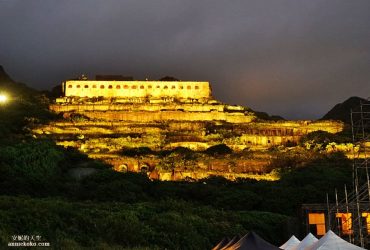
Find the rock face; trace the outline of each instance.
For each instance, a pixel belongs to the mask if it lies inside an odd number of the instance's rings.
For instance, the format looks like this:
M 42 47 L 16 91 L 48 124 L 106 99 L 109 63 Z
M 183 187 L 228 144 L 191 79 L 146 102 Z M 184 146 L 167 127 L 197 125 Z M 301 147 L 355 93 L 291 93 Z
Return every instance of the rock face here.
M 34 129 L 34 135 L 53 138 L 59 145 L 75 147 L 86 153 L 91 157 L 101 159 L 111 164 L 119 171 L 126 171 L 147 172 L 150 177 L 165 180 L 198 179 L 214 175 L 222 175 L 227 178 L 232 179 L 243 177 L 272 180 L 277 178 L 271 172 L 269 165 L 271 158 L 267 153 L 256 153 L 274 146 L 287 145 L 295 145 L 302 136 L 308 133 L 319 130 L 335 133 L 343 130 L 342 122 L 326 121 L 268 121 L 258 120 L 253 112 L 249 109 L 244 107 L 227 105 L 214 100 L 210 92 L 205 96 L 200 94 L 198 99 L 196 94 L 190 98 L 187 94 L 172 96 L 129 96 L 125 97 L 120 94 L 114 96 L 110 91 L 109 97 L 65 96 L 57 99 L 57 103 L 51 104 L 50 109 L 62 115 L 65 119 Z M 225 144 L 235 152 L 231 155 L 211 156 L 200 152 L 219 144 Z M 178 148 L 187 148 L 194 151 L 190 154 L 177 152 Z M 90 85 L 99 86 L 99 81 L 91 81 Z M 137 149 L 147 149 L 147 154 L 140 153 Z M 172 86 L 170 82 L 163 82 L 162 86 Z M 132 155 L 128 155 L 133 149 L 136 153 Z M 163 151 L 170 152 L 163 157 Z M 181 81 L 175 87 L 181 86 Z M 252 158 L 250 152 L 255 152 Z M 85 86 L 80 83 L 80 88 Z

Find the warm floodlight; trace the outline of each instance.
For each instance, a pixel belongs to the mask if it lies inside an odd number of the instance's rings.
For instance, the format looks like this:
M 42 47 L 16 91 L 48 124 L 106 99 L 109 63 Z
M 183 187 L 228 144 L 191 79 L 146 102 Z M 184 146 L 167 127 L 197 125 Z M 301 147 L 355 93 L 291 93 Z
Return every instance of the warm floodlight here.
M 4 94 L 0 94 L 0 104 L 6 103 L 8 101 L 8 97 Z

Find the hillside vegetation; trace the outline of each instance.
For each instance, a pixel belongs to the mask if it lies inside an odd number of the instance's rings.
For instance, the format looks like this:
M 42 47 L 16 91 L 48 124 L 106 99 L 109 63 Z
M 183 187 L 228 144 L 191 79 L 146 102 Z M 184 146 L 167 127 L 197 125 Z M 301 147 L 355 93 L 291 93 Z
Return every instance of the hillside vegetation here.
M 0 107 L 0 248 L 8 243 L 13 235 L 40 235 L 56 249 L 209 249 L 224 237 L 230 237 L 253 230 L 272 243 L 280 244 L 293 234 L 303 234 L 300 224 L 300 207 L 302 203 L 320 203 L 326 200 L 326 192 L 332 193 L 335 188 L 341 188 L 344 184 L 351 185 L 351 164 L 341 152 L 328 153 L 316 147 L 310 148 L 299 146 L 292 148 L 271 148 L 269 154 L 274 156 L 271 166 L 275 168 L 281 179 L 275 182 L 241 179 L 231 182 L 219 177 L 213 177 L 194 182 L 169 182 L 151 181 L 145 174 L 121 173 L 113 171 L 110 166 L 92 159 L 71 148 L 58 147 L 52 140 L 35 139 L 29 132 L 28 128 L 31 124 L 48 122 L 56 117 L 47 110 L 48 98 L 28 88 L 17 91 L 19 86 L 12 81 L 7 81 L 8 91 L 12 89 L 22 97 L 13 99 L 10 103 Z M 83 178 L 74 178 L 71 174 L 72 169 L 95 169 L 95 173 Z M 208 150 L 207 154 L 211 155 L 224 154 L 227 149 L 219 147 Z M 318 140 L 323 136 L 306 138 L 307 141 Z M 191 154 L 191 150 L 177 153 Z M 2 87 L 5 81 L 0 76 Z

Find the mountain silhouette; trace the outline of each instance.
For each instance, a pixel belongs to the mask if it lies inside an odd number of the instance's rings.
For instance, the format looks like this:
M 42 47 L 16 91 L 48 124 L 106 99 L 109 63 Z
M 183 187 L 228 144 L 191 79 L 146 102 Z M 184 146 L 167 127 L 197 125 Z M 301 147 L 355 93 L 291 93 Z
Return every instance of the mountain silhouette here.
M 13 96 L 26 96 L 33 95 L 37 93 L 37 91 L 27 86 L 26 84 L 17 82 L 12 79 L 7 73 L 4 68 L 0 64 L 0 92 L 5 92 L 10 95 Z
M 5 71 L 3 67 L 3 66 L 0 65 L 0 84 L 10 83 L 14 83 L 14 82 Z
M 363 103 L 368 102 L 366 99 L 358 97 L 350 97 L 345 101 L 341 103 L 337 104 L 326 114 L 320 119 L 323 120 L 340 120 L 348 124 L 351 124 L 351 110 L 355 111 L 359 109 L 360 104 Z

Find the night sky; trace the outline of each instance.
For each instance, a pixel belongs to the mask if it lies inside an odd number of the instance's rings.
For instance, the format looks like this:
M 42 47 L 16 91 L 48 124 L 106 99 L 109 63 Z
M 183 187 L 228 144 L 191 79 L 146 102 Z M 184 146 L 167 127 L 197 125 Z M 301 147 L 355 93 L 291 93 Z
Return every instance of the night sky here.
M 236 104 L 292 119 L 313 119 L 321 117 L 335 104 L 351 96 L 370 97 L 370 0 L 208 0 L 131 0 L 0 0 L 0 63 L 14 79 L 39 89 L 49 89 L 64 80 L 77 77 L 83 73 L 92 78 L 97 74 L 120 74 L 140 79 L 158 79 L 167 75 L 184 80 L 211 81 L 214 94 L 217 99 L 230 104 Z

